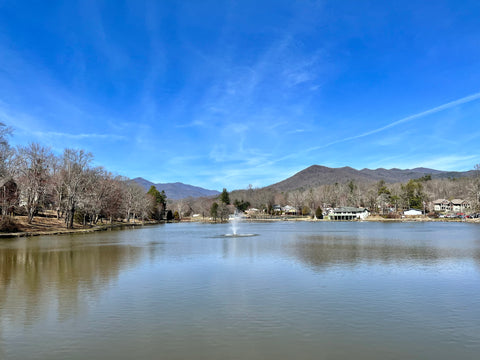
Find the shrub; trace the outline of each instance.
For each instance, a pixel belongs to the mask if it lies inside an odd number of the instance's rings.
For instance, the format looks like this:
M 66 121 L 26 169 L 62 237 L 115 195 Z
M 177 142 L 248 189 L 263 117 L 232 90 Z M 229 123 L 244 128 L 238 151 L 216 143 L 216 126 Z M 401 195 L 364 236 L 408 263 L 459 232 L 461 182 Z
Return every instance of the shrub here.
M 310 208 L 308 206 L 304 206 L 302 209 L 302 215 L 305 216 L 309 214 L 310 214 Z
M 392 212 L 387 214 L 384 217 L 384 218 L 389 219 L 397 219 L 402 217 L 399 214 Z
M 178 212 L 179 211 L 175 211 L 173 215 L 174 220 L 178 221 L 180 220 L 180 216 Z
M 9 233 L 19 232 L 20 230 L 19 226 L 15 221 L 14 219 L 9 216 L 3 216 L 0 220 L 0 232 Z

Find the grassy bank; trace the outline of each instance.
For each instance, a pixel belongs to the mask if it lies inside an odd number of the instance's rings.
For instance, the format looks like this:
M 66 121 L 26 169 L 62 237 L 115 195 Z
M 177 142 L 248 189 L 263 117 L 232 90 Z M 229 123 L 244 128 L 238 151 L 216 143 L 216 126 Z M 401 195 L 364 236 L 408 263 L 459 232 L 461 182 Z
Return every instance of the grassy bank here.
M 158 224 L 158 221 L 146 221 L 143 223 L 139 221 L 127 223 L 128 222 L 98 223 L 92 226 L 88 225 L 84 226 L 80 224 L 75 223 L 73 229 L 67 229 L 65 223 L 64 219 L 58 219 L 52 216 L 38 216 L 34 218 L 31 224 L 27 224 L 27 216 L 15 216 L 13 219 L 18 227 L 18 231 L 5 233 L 0 231 L 0 238 L 6 238 L 30 236 L 49 235 L 81 233 L 87 233 L 97 231 L 101 231 L 118 228 L 130 228 L 145 225 Z

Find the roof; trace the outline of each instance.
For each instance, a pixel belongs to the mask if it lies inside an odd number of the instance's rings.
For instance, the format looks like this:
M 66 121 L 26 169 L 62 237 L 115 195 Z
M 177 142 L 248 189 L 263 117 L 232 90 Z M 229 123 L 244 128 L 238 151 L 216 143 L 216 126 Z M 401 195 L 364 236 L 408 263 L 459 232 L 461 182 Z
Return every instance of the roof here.
M 359 213 L 364 212 L 369 210 L 365 208 L 349 207 L 341 207 L 334 210 L 334 213 L 346 213 L 344 212 L 351 213 Z

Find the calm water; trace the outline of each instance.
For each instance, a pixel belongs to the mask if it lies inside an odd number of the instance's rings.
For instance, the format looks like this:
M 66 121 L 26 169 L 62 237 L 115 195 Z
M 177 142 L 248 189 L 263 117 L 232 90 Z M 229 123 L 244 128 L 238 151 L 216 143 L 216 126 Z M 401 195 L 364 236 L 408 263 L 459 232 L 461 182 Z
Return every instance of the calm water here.
M 169 224 L 135 230 L 114 231 L 83 235 L 0 240 L 0 359 L 350 359 L 478 359 L 480 352 L 480 226 L 471 224 L 421 223 L 388 224 L 338 222 L 333 223 L 241 223 L 237 232 L 258 236 L 236 238 L 220 236 L 231 231 L 229 225 Z

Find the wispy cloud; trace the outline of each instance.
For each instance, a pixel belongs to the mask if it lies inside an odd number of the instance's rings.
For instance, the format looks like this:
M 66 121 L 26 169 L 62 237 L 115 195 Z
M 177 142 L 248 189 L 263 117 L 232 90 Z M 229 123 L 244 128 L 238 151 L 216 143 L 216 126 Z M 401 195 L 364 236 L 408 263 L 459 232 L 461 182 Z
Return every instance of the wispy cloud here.
M 402 118 L 402 119 L 395 121 L 386 125 L 355 136 L 347 137 L 339 140 L 333 141 L 321 147 L 327 147 L 336 144 L 365 137 L 371 135 L 378 133 L 401 124 L 433 114 L 467 103 L 480 99 L 480 92 L 455 100 L 422 112 Z
M 303 133 L 307 130 L 303 129 L 295 129 L 288 132 L 290 134 L 300 133 Z
M 305 150 L 287 154 L 286 155 L 277 157 L 268 161 L 268 165 L 272 165 L 294 159 L 300 159 L 305 158 L 306 155 L 312 152 L 327 148 L 337 144 L 359 139 L 381 132 L 399 125 L 413 120 L 418 119 L 464 104 L 480 99 L 480 92 L 468 96 L 443 104 L 428 110 L 411 115 L 372 130 L 356 135 L 332 141 L 322 145 L 309 148 Z M 440 161 L 438 165 L 442 165 Z M 387 146 L 387 143 L 383 144 Z M 426 164 L 421 166 L 427 166 Z
M 37 131 L 32 133 L 39 138 L 45 138 L 58 137 L 72 139 L 80 140 L 85 139 L 94 139 L 115 140 L 113 141 L 120 140 L 127 140 L 126 136 L 120 135 L 109 134 L 87 133 L 73 134 L 69 133 L 57 132 L 43 132 Z
M 473 168 L 473 164 L 475 159 L 480 155 L 477 154 L 476 154 L 462 156 L 458 155 L 452 155 L 442 156 L 434 158 L 424 160 L 416 162 L 413 167 L 424 167 L 437 169 L 448 170 L 458 170 L 459 168 L 468 169 Z

